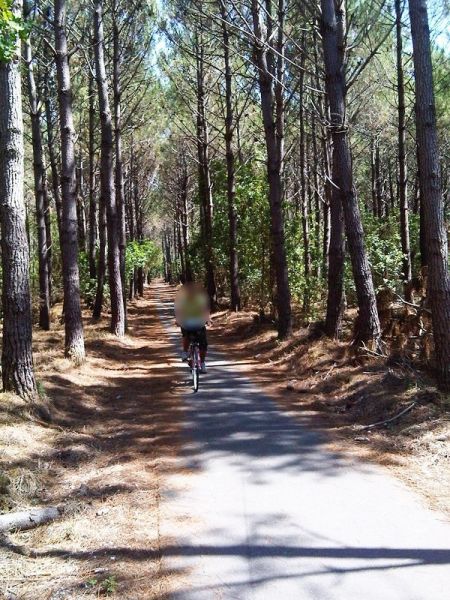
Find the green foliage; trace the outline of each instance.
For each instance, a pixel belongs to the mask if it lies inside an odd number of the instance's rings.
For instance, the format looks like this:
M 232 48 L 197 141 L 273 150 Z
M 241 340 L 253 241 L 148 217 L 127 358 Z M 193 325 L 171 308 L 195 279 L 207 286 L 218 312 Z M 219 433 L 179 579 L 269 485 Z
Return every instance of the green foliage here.
M 198 281 L 204 278 L 204 241 L 201 234 L 198 183 L 196 112 L 197 68 L 194 45 L 198 23 L 187 2 L 161 2 L 151 1 L 129 10 L 124 1 L 117 16 L 124 26 L 123 50 L 124 74 L 131 64 L 134 77 L 127 78 L 122 103 L 124 165 L 139 164 L 135 174 L 128 167 L 124 170 L 127 193 L 131 193 L 136 178 L 139 202 L 146 229 L 156 239 L 162 234 L 170 241 L 170 270 L 175 281 L 182 270 L 175 230 L 180 224 L 178 198 L 186 202 L 190 265 Z M 379 148 L 381 189 L 384 203 L 398 204 L 397 192 L 398 132 L 395 45 L 391 6 L 359 0 L 349 0 L 347 5 L 349 50 L 346 54 L 348 76 L 365 66 L 348 90 L 347 120 L 352 152 L 354 180 L 363 215 L 366 244 L 377 290 L 387 287 L 401 291 L 403 273 L 398 210 L 379 220 L 371 214 L 375 145 Z M 326 199 L 322 119 L 318 115 L 323 110 L 321 41 L 313 48 L 313 31 L 296 9 L 289 9 L 292 42 L 312 49 L 303 67 L 312 75 L 317 67 L 317 83 L 304 85 L 301 96 L 297 68 L 293 69 L 298 49 L 287 43 L 285 134 L 286 159 L 284 189 L 285 237 L 291 292 L 294 305 L 302 307 L 305 318 L 323 317 L 327 286 L 323 252 L 323 210 L 319 233 L 315 226 L 314 171 L 317 160 L 320 202 Z M 234 32 L 230 39 L 235 118 L 239 116 L 233 143 L 236 151 L 236 206 L 238 221 L 239 276 L 243 306 L 266 310 L 271 308 L 275 286 L 270 257 L 270 223 L 267 193 L 266 152 L 259 94 L 253 88 L 256 73 L 252 67 L 248 41 Z M 213 248 L 218 298 L 229 296 L 229 224 L 223 132 L 224 84 L 215 71 L 223 68 L 216 19 L 210 20 L 202 35 L 205 46 L 205 87 L 214 210 L 213 225 Z M 434 79 L 444 187 L 450 179 L 450 59 L 447 49 L 433 48 Z M 89 152 L 89 87 L 84 52 L 74 52 L 71 61 L 78 157 L 84 162 Z M 405 12 L 404 40 L 405 102 L 407 128 L 406 147 L 408 181 L 408 199 L 412 207 L 415 195 L 416 161 L 414 115 L 414 85 L 408 22 Z M 310 275 L 305 276 L 305 252 L 298 199 L 299 169 L 299 102 L 304 106 L 309 220 Z M 132 241 L 126 247 L 126 276 L 128 281 L 137 267 L 156 275 L 162 271 L 162 255 L 158 241 Z M 17 36 L 25 37 L 30 25 L 12 13 L 10 0 L 0 0 L 0 60 L 10 60 L 14 55 Z M 68 6 L 70 20 L 77 24 L 69 33 L 71 45 L 76 47 L 78 31 L 82 37 L 90 30 L 91 8 Z M 62 300 L 61 258 L 54 212 L 52 224 L 53 298 Z M 37 303 L 39 284 L 35 220 L 31 201 L 28 214 L 29 218 L 32 291 Z M 80 253 L 80 285 L 84 302 L 93 305 L 97 282 L 89 277 L 88 255 Z M 410 230 L 414 275 L 419 271 L 419 217 L 410 213 Z M 349 306 L 356 304 L 350 263 L 346 260 L 346 290 Z M 159 17 L 170 34 L 165 42 L 154 26 Z M 55 82 L 48 82 L 55 120 L 57 113 Z M 36 44 L 37 64 L 48 62 L 41 44 Z M 28 147 L 28 188 L 32 188 L 32 159 Z M 111 28 L 111 13 L 105 12 L 105 29 Z M 365 59 L 383 41 L 370 62 Z M 96 130 L 96 161 L 100 137 Z M 188 181 L 182 185 L 184 171 Z
M 264 306 L 270 299 L 269 272 L 269 238 L 268 234 L 269 218 L 265 172 L 261 165 L 254 163 L 239 166 L 236 181 L 236 207 L 238 219 L 238 249 L 241 292 L 244 303 L 251 303 L 257 301 L 260 306 Z M 214 183 L 214 215 L 213 236 L 217 283 L 219 295 L 226 296 L 229 277 L 229 236 L 228 203 L 226 188 L 226 169 L 222 162 L 217 161 L 212 168 Z M 191 248 L 191 252 L 195 255 L 192 264 L 195 272 L 202 269 L 201 258 L 201 240 L 198 234 Z
M 271 300 L 270 277 L 269 207 L 267 197 L 267 188 L 265 168 L 261 165 L 252 164 L 243 168 L 237 179 L 236 191 L 237 195 L 238 221 L 238 250 L 241 258 L 242 284 L 243 302 L 258 298 L 261 309 Z
M 111 575 L 101 581 L 94 577 L 90 579 L 86 582 L 87 587 L 91 588 L 96 589 L 99 595 L 109 595 L 113 594 L 117 591 L 118 585 L 117 578 L 113 575 Z
M 117 590 L 118 584 L 116 578 L 113 576 L 109 576 L 102 582 L 101 587 L 102 591 L 107 595 L 115 593 Z
M 365 228 L 365 236 L 369 258 L 371 264 L 376 292 L 382 288 L 398 289 L 403 279 L 402 269 L 403 257 L 401 249 L 401 244 L 399 226 L 399 214 L 396 212 L 381 220 L 374 217 L 370 214 L 366 215 L 364 224 Z
M 322 250 L 322 240 L 317 238 L 312 216 L 309 219 L 309 239 L 310 273 L 308 277 L 305 276 L 305 251 L 303 243 L 301 216 L 295 213 L 287 216 L 286 221 L 286 246 L 291 292 L 293 302 L 302 306 L 304 318 L 308 320 L 318 318 L 319 314 L 318 310 L 323 306 L 323 302 L 326 297 L 325 292 L 326 280 L 320 276 L 323 261 Z
M 80 292 L 83 299 L 88 306 L 92 307 L 94 304 L 96 293 L 97 283 L 96 279 L 90 277 L 89 264 L 89 258 L 86 252 L 82 251 L 79 254 L 79 262 L 80 284 Z
M 143 241 L 132 241 L 127 244 L 126 251 L 125 271 L 127 279 L 129 279 L 136 268 L 142 268 L 150 272 L 151 275 L 155 275 L 161 271 L 162 265 L 162 254 L 160 249 L 152 240 L 145 240 Z
M 40 398 L 45 398 L 46 396 L 46 392 L 45 387 L 43 382 L 39 380 L 36 381 L 37 391 Z
M 126 249 L 126 279 L 130 278 L 135 268 L 142 267 L 153 276 L 160 274 L 162 267 L 162 258 L 160 249 L 150 240 L 146 240 L 141 242 L 135 241 L 129 242 Z M 86 252 L 80 250 L 78 260 L 79 264 L 80 282 L 80 291 L 82 299 L 88 307 L 92 307 L 94 304 L 97 286 L 97 279 L 90 277 L 89 262 L 89 258 Z M 109 287 L 105 286 L 104 292 L 106 301 L 108 301 L 109 293 Z
M 21 16 L 15 14 L 12 10 L 12 0 L 0 0 L 0 62 L 8 62 L 12 60 L 16 52 L 16 45 L 18 36 L 22 39 L 26 39 L 30 29 L 30 23 L 25 21 Z

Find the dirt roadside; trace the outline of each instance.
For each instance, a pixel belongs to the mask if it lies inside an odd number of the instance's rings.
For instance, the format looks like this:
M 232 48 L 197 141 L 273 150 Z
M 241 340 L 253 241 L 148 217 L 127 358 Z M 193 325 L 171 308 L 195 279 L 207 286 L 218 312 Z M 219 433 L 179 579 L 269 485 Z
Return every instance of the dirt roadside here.
M 450 400 L 438 392 L 426 374 L 395 365 L 387 365 L 385 360 L 371 358 L 356 360 L 348 351 L 348 344 L 336 342 L 320 336 L 311 329 L 298 330 L 290 341 L 278 342 L 273 325 L 259 323 L 257 313 L 223 311 L 214 315 L 212 328 L 209 334 L 210 344 L 234 358 L 239 369 L 247 374 L 276 400 L 282 408 L 309 427 L 325 432 L 333 449 L 383 465 L 418 492 L 426 504 L 450 516 Z M 406 413 L 394 421 L 371 428 L 367 426 L 396 416 L 406 409 Z
M 108 333 L 106 321 L 94 324 L 86 315 L 85 329 L 88 360 L 78 369 L 60 357 L 62 353 L 63 331 L 59 325 L 49 333 L 37 332 L 35 339 L 37 377 L 49 398 L 53 421 L 47 428 L 20 415 L 20 400 L 4 393 L 0 398 L 0 470 L 3 474 L 2 510 L 6 512 L 34 506 L 56 505 L 65 507 L 61 521 L 26 532 L 10 534 L 0 541 L 0 596 L 9 600 L 31 600 L 90 599 L 107 596 L 129 599 L 144 598 L 148 600 L 165 598 L 175 575 L 165 571 L 160 549 L 167 541 L 160 537 L 160 490 L 164 477 L 178 469 L 175 458 L 179 444 L 180 414 L 180 398 L 171 352 L 151 298 L 152 290 L 147 290 L 144 299 L 134 302 L 129 308 L 129 335 L 121 342 Z

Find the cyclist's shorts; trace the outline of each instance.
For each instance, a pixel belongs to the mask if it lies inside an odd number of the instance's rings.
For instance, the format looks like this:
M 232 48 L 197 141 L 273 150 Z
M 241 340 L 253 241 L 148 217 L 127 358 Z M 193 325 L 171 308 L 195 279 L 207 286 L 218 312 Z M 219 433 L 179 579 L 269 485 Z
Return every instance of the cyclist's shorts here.
M 193 329 L 189 328 L 181 327 L 181 331 L 183 338 L 195 332 L 195 336 L 201 350 L 206 350 L 208 345 L 207 340 L 206 326 L 201 327 L 203 328 L 197 328 Z

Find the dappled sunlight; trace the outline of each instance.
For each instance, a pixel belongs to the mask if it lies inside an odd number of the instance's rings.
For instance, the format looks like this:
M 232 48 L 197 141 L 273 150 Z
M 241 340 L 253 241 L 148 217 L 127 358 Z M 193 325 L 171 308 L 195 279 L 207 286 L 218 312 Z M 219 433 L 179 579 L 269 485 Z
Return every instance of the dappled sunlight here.
M 293 590 L 302 590 L 302 597 L 326 597 L 330 588 L 338 586 L 343 590 L 335 597 L 347 599 L 356 586 L 365 599 L 409 599 L 411 591 L 406 573 L 415 568 L 434 591 L 440 588 L 438 580 L 450 562 L 450 551 L 447 537 L 430 515 L 425 516 L 413 497 L 373 466 L 330 450 L 325 435 L 311 429 L 311 414 L 295 412 L 295 418 L 264 392 L 264 378 L 258 376 L 256 385 L 229 359 L 222 356 L 225 346 L 209 348 L 208 374 L 200 379 L 200 391 L 193 395 L 188 388 L 184 394 L 185 412 L 183 421 L 184 441 L 179 458 L 189 471 L 169 476 L 164 490 L 166 518 L 162 529 L 175 536 L 177 543 L 173 548 L 164 548 L 164 554 L 173 568 L 191 573 L 173 597 L 182 599 L 247 598 L 296 597 Z M 175 352 L 179 353 L 179 335 L 174 326 L 170 291 L 161 286 L 155 290 L 160 300 L 158 307 Z M 406 515 L 415 514 L 416 531 L 411 531 Z M 388 574 L 383 584 L 379 584 L 377 574 L 380 570 Z M 367 506 L 371 507 L 371 525 L 367 525 Z M 395 544 L 400 531 L 405 547 Z M 433 529 L 433 535 L 422 536 L 429 526 Z M 432 569 L 426 573 L 419 570 L 425 566 Z M 372 525 L 383 522 L 383 528 Z

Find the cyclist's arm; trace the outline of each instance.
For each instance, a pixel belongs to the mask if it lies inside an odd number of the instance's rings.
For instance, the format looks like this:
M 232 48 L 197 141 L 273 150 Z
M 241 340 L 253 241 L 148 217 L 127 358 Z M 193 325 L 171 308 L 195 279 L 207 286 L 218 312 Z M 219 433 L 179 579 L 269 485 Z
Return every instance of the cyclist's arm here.
M 178 292 L 175 298 L 174 307 L 175 321 L 178 326 L 183 320 L 182 311 L 182 310 L 181 306 L 182 302 L 181 294 L 179 293 Z

